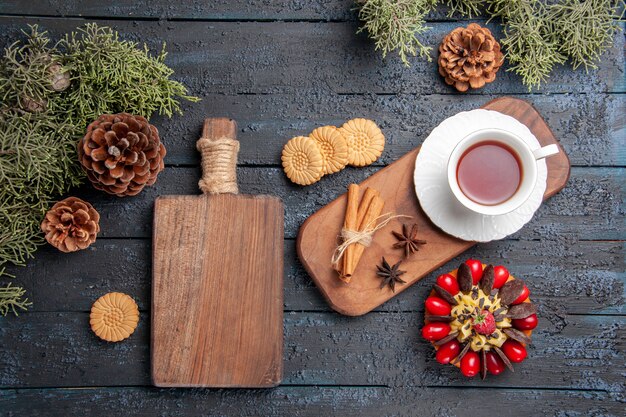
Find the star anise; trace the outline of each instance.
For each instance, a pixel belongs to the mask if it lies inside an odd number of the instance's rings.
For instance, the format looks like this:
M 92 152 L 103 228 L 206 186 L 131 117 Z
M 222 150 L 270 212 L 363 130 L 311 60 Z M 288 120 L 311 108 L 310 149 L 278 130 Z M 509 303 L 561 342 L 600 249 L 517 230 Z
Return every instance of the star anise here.
M 412 254 L 418 251 L 420 245 L 426 244 L 427 242 L 423 240 L 417 239 L 418 225 L 414 224 L 411 226 L 410 231 L 406 224 L 402 224 L 402 233 L 392 231 L 393 235 L 398 239 L 398 242 L 393 245 L 393 248 L 398 249 L 404 249 L 405 253 L 405 259 L 409 257 Z
M 381 289 L 388 284 L 394 293 L 396 283 L 405 284 L 403 283 L 407 283 L 399 277 L 407 271 L 402 271 L 398 269 L 402 261 L 400 261 L 391 267 L 384 257 L 382 259 L 382 266 L 377 266 L 378 271 L 377 274 L 383 280 L 380 287 Z

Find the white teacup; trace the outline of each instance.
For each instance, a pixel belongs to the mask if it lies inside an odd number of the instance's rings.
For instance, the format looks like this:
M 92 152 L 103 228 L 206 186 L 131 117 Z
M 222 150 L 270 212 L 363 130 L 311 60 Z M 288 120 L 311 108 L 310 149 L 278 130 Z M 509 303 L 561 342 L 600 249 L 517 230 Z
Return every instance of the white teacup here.
M 518 136 L 502 129 L 490 128 L 473 132 L 462 139 L 453 150 L 448 161 L 448 183 L 453 194 L 462 205 L 475 212 L 486 215 L 500 215 L 508 213 L 520 207 L 530 196 L 537 183 L 537 161 L 560 152 L 558 146 L 553 144 L 540 148 L 534 149 Z M 457 169 L 460 159 L 468 149 L 477 144 L 485 141 L 501 143 L 515 152 L 521 167 L 522 174 L 519 185 L 515 193 L 505 201 L 494 205 L 485 205 L 475 202 L 464 194 L 457 181 Z

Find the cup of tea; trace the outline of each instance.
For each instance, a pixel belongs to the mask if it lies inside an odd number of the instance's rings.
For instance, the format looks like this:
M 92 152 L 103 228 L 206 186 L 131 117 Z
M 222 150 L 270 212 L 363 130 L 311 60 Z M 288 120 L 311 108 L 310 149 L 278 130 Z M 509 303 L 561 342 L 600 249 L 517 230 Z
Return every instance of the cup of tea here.
M 530 197 L 537 183 L 538 172 L 537 161 L 560 152 L 558 146 L 554 144 L 534 149 L 517 135 L 502 129 L 491 128 L 476 131 L 466 136 L 456 145 L 449 158 L 447 167 L 448 181 L 451 191 L 459 202 L 472 211 L 486 215 L 499 215 L 508 213 L 520 207 Z

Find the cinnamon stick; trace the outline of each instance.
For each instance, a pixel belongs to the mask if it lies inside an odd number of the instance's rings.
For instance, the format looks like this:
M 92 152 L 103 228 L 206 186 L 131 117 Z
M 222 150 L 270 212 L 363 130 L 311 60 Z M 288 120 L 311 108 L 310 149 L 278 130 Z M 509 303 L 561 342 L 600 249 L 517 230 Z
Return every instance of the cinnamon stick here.
M 360 203 L 357 215 L 357 230 L 363 230 L 364 225 L 363 224 L 363 220 L 372 200 L 376 197 L 380 195 L 379 191 L 369 187 L 367 187 Z
M 357 219 L 358 221 L 358 212 L 360 188 L 357 184 L 352 184 L 348 187 L 346 213 L 345 215 L 344 226 L 344 230 L 357 230 L 358 226 Z M 341 261 L 343 265 L 340 269 L 340 279 L 347 283 L 350 282 L 351 276 L 346 276 L 344 272 L 347 265 L 352 262 L 352 259 L 354 255 L 354 245 L 350 245 L 346 250 Z
M 380 215 L 384 206 L 384 200 L 379 196 L 374 196 L 366 210 L 360 226 L 359 231 L 370 230 L 376 226 L 376 220 Z M 350 246 L 348 249 L 353 248 L 351 258 L 347 259 L 344 265 L 343 273 L 344 281 L 348 278 L 348 283 L 356 268 L 365 249 L 365 246 L 359 243 Z

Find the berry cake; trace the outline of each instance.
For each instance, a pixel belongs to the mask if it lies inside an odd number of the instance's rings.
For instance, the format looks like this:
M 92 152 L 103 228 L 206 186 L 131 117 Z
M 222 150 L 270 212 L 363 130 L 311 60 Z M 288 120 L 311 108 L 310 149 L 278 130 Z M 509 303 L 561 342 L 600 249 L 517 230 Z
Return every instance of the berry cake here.
M 480 261 L 469 259 L 456 270 L 438 277 L 431 293 L 425 302 L 425 325 L 422 330 L 423 337 L 431 342 L 436 350 L 436 358 L 439 363 L 446 364 L 450 363 L 458 367 L 466 377 L 473 377 L 479 373 L 484 380 L 488 372 L 497 376 L 507 367 L 513 372 L 512 363 L 520 363 L 527 357 L 526 345 L 530 343 L 532 331 L 537 325 L 536 307 L 530 302 L 528 289 L 523 281 L 510 275 L 504 266 L 483 265 Z

